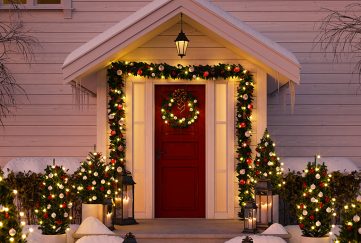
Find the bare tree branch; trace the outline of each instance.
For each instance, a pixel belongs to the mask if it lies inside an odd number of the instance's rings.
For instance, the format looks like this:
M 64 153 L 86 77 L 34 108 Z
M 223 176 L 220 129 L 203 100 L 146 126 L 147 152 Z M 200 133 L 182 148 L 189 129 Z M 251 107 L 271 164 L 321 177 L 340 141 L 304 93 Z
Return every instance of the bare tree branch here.
M 12 7 L 9 11 L 9 22 L 0 22 L 0 122 L 3 126 L 3 119 L 12 113 L 10 108 L 17 105 L 15 94 L 24 94 L 26 97 L 26 91 L 17 83 L 12 71 L 6 66 L 14 53 L 19 53 L 22 55 L 26 62 L 30 64 L 34 56 L 34 51 L 33 49 L 38 43 L 37 39 L 30 35 L 25 29 L 21 17 L 21 8 L 17 1 L 18 0 L 12 0 L 10 3 Z

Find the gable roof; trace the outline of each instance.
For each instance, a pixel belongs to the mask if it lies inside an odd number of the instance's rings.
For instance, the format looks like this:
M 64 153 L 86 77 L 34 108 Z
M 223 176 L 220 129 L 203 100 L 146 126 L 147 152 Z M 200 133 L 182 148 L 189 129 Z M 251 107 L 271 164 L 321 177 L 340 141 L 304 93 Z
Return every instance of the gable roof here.
M 77 78 L 95 71 L 108 65 L 110 61 L 114 61 L 157 35 L 178 22 L 178 15 L 182 12 L 186 17 L 188 22 L 206 32 L 211 33 L 212 37 L 225 44 L 225 46 L 236 52 L 240 52 L 250 61 L 264 68 L 271 73 L 275 73 L 286 81 L 290 80 L 299 83 L 300 79 L 300 64 L 297 59 L 292 53 L 251 28 L 240 20 L 233 16 L 206 0 L 155 0 L 97 36 L 73 51 L 68 55 L 63 64 L 63 74 L 65 82 L 69 82 Z

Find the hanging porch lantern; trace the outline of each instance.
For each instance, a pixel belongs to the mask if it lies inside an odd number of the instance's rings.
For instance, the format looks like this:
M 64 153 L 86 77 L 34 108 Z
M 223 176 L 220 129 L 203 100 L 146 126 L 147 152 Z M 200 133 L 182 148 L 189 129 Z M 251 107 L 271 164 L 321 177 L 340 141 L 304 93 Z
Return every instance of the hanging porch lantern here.
M 181 15 L 181 31 L 178 35 L 175 41 L 175 42 L 177 49 L 178 57 L 179 55 L 182 59 L 186 54 L 186 52 L 189 42 L 189 41 L 187 37 L 183 31 L 182 24 L 182 12 Z
M 265 229 L 266 228 L 273 223 L 273 202 L 272 185 L 269 179 L 259 179 L 255 186 L 255 192 L 256 204 L 258 207 L 257 224 L 257 228 L 261 229 Z
M 128 225 L 137 224 L 137 223 L 134 217 L 134 185 L 136 184 L 133 179 L 131 175 L 124 172 L 120 175 L 119 180 L 119 184 L 121 188 L 120 192 L 118 193 L 116 198 L 115 199 L 115 203 L 113 219 L 113 223 L 116 225 Z
M 248 201 L 245 206 L 244 209 L 244 228 L 243 233 L 255 233 L 257 229 L 256 223 L 257 213 L 257 206 L 255 202 L 253 201 Z

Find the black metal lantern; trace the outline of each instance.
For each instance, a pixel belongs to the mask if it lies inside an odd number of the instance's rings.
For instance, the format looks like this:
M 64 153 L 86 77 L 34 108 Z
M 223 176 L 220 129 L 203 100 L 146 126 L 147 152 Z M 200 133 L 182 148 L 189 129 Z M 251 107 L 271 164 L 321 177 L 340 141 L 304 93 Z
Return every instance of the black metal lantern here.
M 247 236 L 242 240 L 242 243 L 253 243 L 253 239 L 251 237 Z
M 119 180 L 119 184 L 121 188 L 120 192 L 118 193 L 116 198 L 115 199 L 115 205 L 114 209 L 113 223 L 116 225 L 128 225 L 137 224 L 137 223 L 134 217 L 134 185 L 136 184 L 133 179 L 131 175 L 126 173 L 122 173 L 120 176 Z
M 258 207 L 257 224 L 257 228 L 264 229 L 266 228 L 273 223 L 273 202 L 272 185 L 269 179 L 259 179 L 255 186 L 255 193 L 256 203 Z
M 244 209 L 244 228 L 243 232 L 246 233 L 255 233 L 257 229 L 256 223 L 257 213 L 257 206 L 255 202 L 256 201 L 248 201 L 245 206 Z
M 114 226 L 112 221 L 112 217 L 113 211 L 112 209 L 113 205 L 112 200 L 110 198 L 106 198 L 103 204 L 103 224 L 111 230 L 114 230 Z
M 182 59 L 186 54 L 186 52 L 189 42 L 189 40 L 183 31 L 182 24 L 182 12 L 181 14 L 181 31 L 178 35 L 175 41 L 175 42 L 177 49 L 178 57 L 179 55 Z

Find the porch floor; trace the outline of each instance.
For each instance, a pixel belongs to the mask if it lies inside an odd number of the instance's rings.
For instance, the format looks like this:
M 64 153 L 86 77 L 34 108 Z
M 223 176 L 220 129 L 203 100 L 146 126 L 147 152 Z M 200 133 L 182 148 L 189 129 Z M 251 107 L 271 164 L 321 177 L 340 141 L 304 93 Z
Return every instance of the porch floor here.
M 243 222 L 239 220 L 228 220 L 206 219 L 150 219 L 148 220 L 137 220 L 138 225 L 120 226 L 116 226 L 116 233 L 121 235 L 131 232 L 135 235 L 138 242 L 170 242 L 174 243 L 181 242 L 225 242 L 225 241 L 240 235 L 243 229 Z

